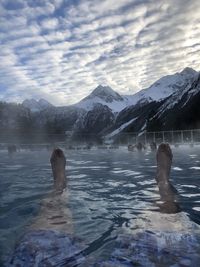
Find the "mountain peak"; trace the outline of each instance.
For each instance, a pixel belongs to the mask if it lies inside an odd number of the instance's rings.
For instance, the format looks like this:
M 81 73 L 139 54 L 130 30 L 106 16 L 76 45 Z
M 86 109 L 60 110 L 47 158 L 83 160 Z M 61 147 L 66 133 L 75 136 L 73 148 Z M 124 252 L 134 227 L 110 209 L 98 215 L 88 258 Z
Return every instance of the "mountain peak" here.
M 107 86 L 99 85 L 92 91 L 95 92 L 100 92 L 111 93 L 115 91 L 111 88 L 112 87 Z
M 183 69 L 180 73 L 182 75 L 196 75 L 198 72 L 193 69 L 189 67 L 187 67 Z
M 123 101 L 123 99 L 118 93 L 114 91 L 111 87 L 107 86 L 98 85 L 87 98 L 87 99 L 91 99 L 92 98 L 97 97 L 103 100 L 108 103 L 110 103 L 114 101 Z
M 107 106 L 114 112 L 118 112 L 125 108 L 127 104 L 127 103 L 126 99 L 116 92 L 110 87 L 109 86 L 105 86 L 99 85 L 86 97 L 76 104 L 75 105 L 88 111 L 88 110 L 92 110 L 95 106 L 96 105 L 100 104 L 106 106 Z
M 44 99 L 39 99 L 38 101 L 33 98 L 29 99 L 25 99 L 22 103 L 23 106 L 30 109 L 33 112 L 35 112 L 43 110 L 49 107 L 50 107 L 54 106 L 46 100 Z
M 38 100 L 38 103 L 41 104 L 39 105 L 44 107 L 47 106 L 45 107 L 53 106 L 51 103 L 46 100 L 42 98 Z

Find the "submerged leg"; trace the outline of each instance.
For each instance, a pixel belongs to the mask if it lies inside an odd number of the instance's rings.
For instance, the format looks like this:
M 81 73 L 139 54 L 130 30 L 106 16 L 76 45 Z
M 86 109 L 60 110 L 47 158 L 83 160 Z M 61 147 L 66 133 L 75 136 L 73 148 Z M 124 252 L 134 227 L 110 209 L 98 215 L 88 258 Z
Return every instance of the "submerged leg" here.
M 54 188 L 56 193 L 50 194 L 47 198 L 42 201 L 40 211 L 38 215 L 30 227 L 28 232 L 23 236 L 21 240 L 17 245 L 13 253 L 5 266 L 24 266 L 28 267 L 39 266 L 77 266 L 84 259 L 81 253 L 82 248 L 75 244 L 76 239 L 70 236 L 73 232 L 73 228 L 72 215 L 68 206 L 68 194 L 67 190 L 64 190 L 66 186 L 66 179 L 65 170 L 66 160 L 63 151 L 58 148 L 53 151 L 50 161 L 51 162 L 54 180 Z
M 45 229 L 58 230 L 67 233 L 72 233 L 72 216 L 70 211 L 68 207 L 68 190 L 66 190 L 66 172 L 65 174 L 66 159 L 63 152 L 59 147 L 53 150 L 50 160 L 54 179 L 54 192 L 42 201 L 41 206 L 40 212 L 31 227 L 33 229 Z
M 159 148 L 158 148 L 156 157 L 157 161 L 157 172 L 156 179 L 158 186 L 161 199 L 163 203 L 160 207 L 162 212 L 171 213 L 176 213 L 180 211 L 180 207 L 176 201 L 177 191 L 169 181 L 173 155 L 170 147 L 169 144 L 163 144 L 160 144 Z
M 58 148 L 56 148 L 52 153 L 50 160 L 53 174 L 54 180 L 54 188 L 56 192 L 60 193 L 64 192 L 63 191 L 66 187 L 66 175 L 65 173 L 66 159 L 62 150 Z

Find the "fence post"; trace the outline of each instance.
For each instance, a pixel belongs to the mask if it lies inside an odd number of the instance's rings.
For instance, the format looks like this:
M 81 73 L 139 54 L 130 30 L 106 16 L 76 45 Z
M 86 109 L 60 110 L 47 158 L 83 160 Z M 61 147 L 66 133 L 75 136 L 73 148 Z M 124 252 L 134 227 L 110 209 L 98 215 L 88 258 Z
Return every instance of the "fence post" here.
M 120 133 L 119 140 L 119 144 L 117 145 L 121 146 L 121 135 Z
M 154 131 L 153 134 L 153 141 L 156 142 L 155 133 Z
M 135 141 L 136 145 L 138 142 L 138 134 L 136 134 Z
M 182 130 L 181 132 L 181 139 L 182 145 L 184 143 L 183 132 Z
M 146 132 L 145 130 L 144 136 L 145 146 L 147 142 L 147 140 Z
M 194 141 L 193 134 L 193 130 L 191 130 L 191 142 L 193 145 Z
M 162 138 L 163 144 L 165 142 L 164 131 L 162 131 Z

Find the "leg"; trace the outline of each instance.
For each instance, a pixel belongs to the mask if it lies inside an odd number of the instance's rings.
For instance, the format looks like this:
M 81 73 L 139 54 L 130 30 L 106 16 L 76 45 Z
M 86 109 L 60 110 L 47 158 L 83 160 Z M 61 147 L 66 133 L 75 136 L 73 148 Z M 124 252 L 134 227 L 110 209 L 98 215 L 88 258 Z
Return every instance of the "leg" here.
M 33 229 L 47 229 L 58 230 L 67 233 L 72 233 L 72 224 L 71 213 L 68 207 L 68 192 L 66 189 L 66 172 L 65 174 L 66 159 L 62 150 L 58 148 L 53 150 L 50 160 L 54 179 L 54 192 L 42 201 L 41 206 L 40 212 L 31 227 Z
M 176 213 L 180 211 L 180 208 L 177 202 L 176 203 L 177 192 L 176 190 L 170 182 L 169 180 L 170 176 L 170 172 L 171 168 L 173 155 L 170 146 L 167 144 L 161 144 L 158 149 L 156 157 L 157 161 L 157 172 L 156 179 L 158 186 L 161 199 L 164 203 L 160 206 L 162 212 L 169 213 Z

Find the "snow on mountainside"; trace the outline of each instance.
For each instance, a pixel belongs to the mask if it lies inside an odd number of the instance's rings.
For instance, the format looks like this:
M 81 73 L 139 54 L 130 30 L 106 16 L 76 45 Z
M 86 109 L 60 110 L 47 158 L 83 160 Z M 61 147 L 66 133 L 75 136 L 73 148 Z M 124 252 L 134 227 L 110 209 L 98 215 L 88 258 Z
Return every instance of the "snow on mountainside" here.
M 111 88 L 108 86 L 104 86 L 100 85 L 95 89 L 94 89 L 92 93 L 87 97 L 84 99 L 91 99 L 95 97 L 98 97 L 103 100 L 107 103 L 110 103 L 114 101 L 123 101 L 123 98 L 116 92 Z
M 33 112 L 37 112 L 45 109 L 51 107 L 53 107 L 53 105 L 44 99 L 39 99 L 38 101 L 34 99 L 27 99 L 23 101 L 22 105 L 27 108 L 28 108 Z
M 182 105 L 182 108 L 186 105 L 189 100 L 199 92 L 200 88 L 199 87 L 200 78 L 200 74 L 198 74 L 193 82 L 194 83 L 189 84 L 182 90 L 175 92 L 170 98 L 169 100 L 168 98 L 159 110 L 158 112 L 159 114 L 159 118 L 162 114 L 162 113 L 166 112 L 166 110 L 172 109 L 175 105 L 179 103 L 185 94 L 186 99 Z
M 87 112 L 93 110 L 97 104 L 105 105 L 114 113 L 118 113 L 127 107 L 135 105 L 140 103 L 141 104 L 149 103 L 153 101 L 160 101 L 168 97 L 176 92 L 183 91 L 192 84 L 198 75 L 198 72 L 190 68 L 185 68 L 182 72 L 172 75 L 168 75 L 160 79 L 150 86 L 149 88 L 141 90 L 133 95 L 121 95 L 108 86 L 104 86 L 100 85 L 93 90 L 90 94 L 79 102 L 70 107 L 81 109 Z M 47 100 L 41 99 L 37 101 L 34 99 L 27 99 L 21 104 L 25 107 L 29 108 L 32 112 L 36 112 L 41 111 L 49 107 L 54 107 Z
M 99 85 L 91 94 L 82 100 L 78 103 L 73 106 L 75 106 L 81 108 L 82 108 L 88 111 L 92 110 L 95 106 L 96 104 L 100 104 L 105 105 L 109 108 L 114 112 L 118 112 L 125 108 L 126 107 L 128 102 L 127 99 L 120 95 L 111 88 L 109 86 L 105 86 Z
M 148 88 L 142 90 L 138 92 L 133 95 L 121 95 L 116 92 L 111 88 L 107 86 L 100 85 L 88 96 L 73 106 L 85 109 L 87 111 L 92 110 L 97 103 L 108 106 L 113 112 L 119 112 L 125 108 L 129 106 L 155 101 L 160 101 L 168 97 L 176 92 L 184 89 L 192 84 L 198 75 L 198 72 L 190 68 L 185 68 L 182 72 L 171 75 L 164 76 L 154 83 Z
M 132 103 L 132 105 L 128 106 L 117 115 L 115 120 L 115 124 L 108 132 L 108 134 L 114 134 L 126 131 L 141 131 L 146 129 L 149 120 L 154 116 L 159 118 L 163 113 L 167 114 L 166 111 L 170 109 L 175 105 L 181 100 L 183 95 L 185 95 L 185 100 L 184 104 L 191 99 L 193 95 L 198 93 L 199 89 L 193 85 L 197 83 L 200 74 L 192 69 L 186 67 L 182 72 L 171 75 L 166 76 L 162 78 L 155 83 L 147 89 L 143 90 L 128 98 L 129 100 L 129 104 Z M 138 119 L 132 122 L 131 119 L 135 118 L 136 116 Z M 125 124 L 126 128 L 123 127 Z M 178 111 L 173 111 L 176 113 Z
M 123 124 L 118 128 L 112 132 L 107 135 L 106 134 L 106 138 L 110 138 L 120 133 L 128 126 L 135 121 L 138 117 L 134 118 L 127 122 Z
M 198 75 L 198 72 L 190 68 L 185 68 L 182 72 L 178 73 L 176 73 L 173 75 L 169 75 L 161 78 L 148 88 L 147 96 L 151 97 L 153 100 L 158 101 L 163 99 L 169 96 L 178 91 L 182 90 L 189 85 L 191 85 Z
M 154 116 L 149 120 L 147 129 L 151 131 L 163 129 L 167 130 L 172 129 L 195 129 L 200 127 L 200 111 L 199 107 L 200 99 L 200 73 L 196 79 L 191 86 L 186 87 L 185 89 L 175 93 L 164 101 L 164 102 L 159 108 L 155 110 Z
M 131 96 L 126 96 L 129 101 L 127 102 L 130 104 L 134 105 L 138 103 L 140 101 L 145 101 L 145 100 L 149 102 L 154 101 L 160 101 L 168 97 L 178 91 L 181 90 L 181 91 L 192 84 L 197 77 L 198 76 L 198 72 L 197 72 L 191 68 L 185 68 L 182 72 L 173 74 L 174 75 L 168 75 L 161 78 L 150 86 L 149 88 L 145 89 L 142 90 L 135 94 Z
M 82 114 L 74 125 L 74 132 L 80 134 L 98 134 L 105 130 L 108 127 L 112 126 L 114 122 L 115 117 L 111 109 L 110 109 L 105 105 L 99 103 L 95 105 L 95 106 L 92 110 L 87 112 L 84 114 Z

